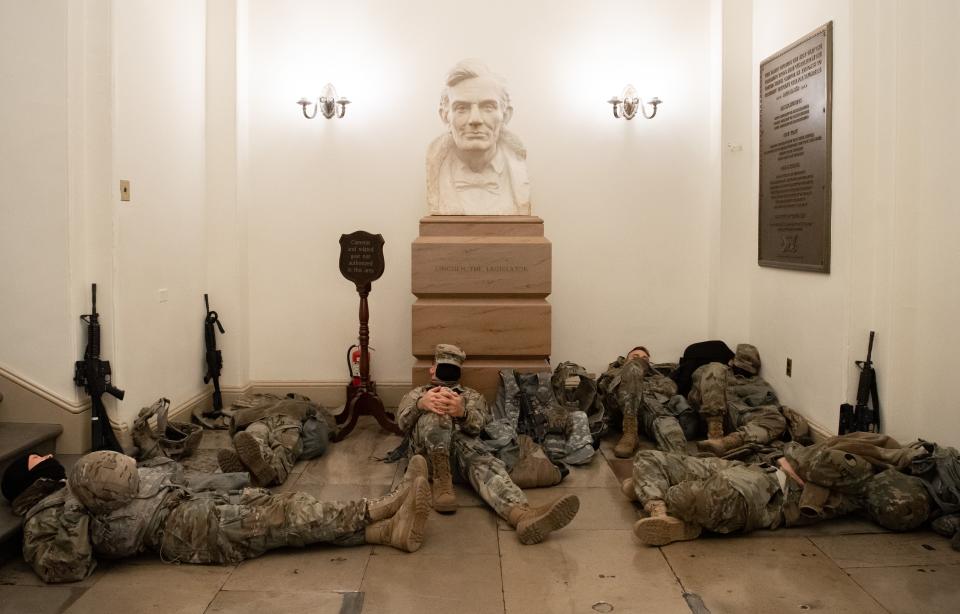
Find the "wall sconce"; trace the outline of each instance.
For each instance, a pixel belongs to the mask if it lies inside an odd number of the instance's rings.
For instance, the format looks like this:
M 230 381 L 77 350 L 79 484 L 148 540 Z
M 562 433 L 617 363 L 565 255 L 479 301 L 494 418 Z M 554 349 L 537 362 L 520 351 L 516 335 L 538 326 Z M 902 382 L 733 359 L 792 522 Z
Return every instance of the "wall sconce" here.
M 658 105 L 663 102 L 657 97 L 652 98 L 647 104 L 652 105 L 652 112 L 648 115 L 645 109 L 645 103 L 638 97 L 635 87 L 629 84 L 624 89 L 620 98 L 614 97 L 607 101 L 613 106 L 613 113 L 615 118 L 622 117 L 627 120 L 633 119 L 636 116 L 638 108 L 645 119 L 651 119 L 655 117 Z
M 296 103 L 302 106 L 303 116 L 308 119 L 313 119 L 319 110 L 325 118 L 330 119 L 334 117 L 343 118 L 345 114 L 346 105 L 352 102 L 344 97 L 337 98 L 336 91 L 333 85 L 328 82 L 324 87 L 321 95 L 314 107 L 312 114 L 308 113 L 307 108 L 312 102 L 306 98 L 302 98 Z

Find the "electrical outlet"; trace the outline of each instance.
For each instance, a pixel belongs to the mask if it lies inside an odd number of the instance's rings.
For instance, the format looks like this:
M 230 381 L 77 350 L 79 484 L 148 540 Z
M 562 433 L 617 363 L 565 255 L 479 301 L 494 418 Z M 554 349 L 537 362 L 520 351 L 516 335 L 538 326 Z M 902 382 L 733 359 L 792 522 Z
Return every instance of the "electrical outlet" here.
M 786 360 L 786 376 L 791 377 L 792 377 L 792 359 L 788 357 Z
M 168 300 L 168 289 L 163 288 L 157 290 L 158 298 L 158 303 L 166 303 Z
M 131 200 L 130 185 L 130 180 L 120 180 L 120 191 L 121 201 L 125 202 L 129 202 Z

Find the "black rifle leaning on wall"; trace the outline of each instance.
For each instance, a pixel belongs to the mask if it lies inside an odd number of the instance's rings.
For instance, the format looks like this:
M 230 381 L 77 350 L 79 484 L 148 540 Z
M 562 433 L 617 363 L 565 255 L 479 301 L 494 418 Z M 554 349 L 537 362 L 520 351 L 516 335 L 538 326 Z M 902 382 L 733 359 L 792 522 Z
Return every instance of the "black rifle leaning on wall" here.
M 204 330 L 207 370 L 202 381 L 206 384 L 212 380 L 214 385 L 213 402 L 213 410 L 205 415 L 217 418 L 223 408 L 223 404 L 219 380 L 223 363 L 222 352 L 217 349 L 214 325 L 218 328 L 221 334 L 225 333 L 217 312 L 210 309 L 208 295 L 204 293 L 204 299 L 207 312 L 204 324 Z
M 84 355 L 84 359 L 75 363 L 74 383 L 78 386 L 84 388 L 91 398 L 92 403 L 91 414 L 92 438 L 91 443 L 93 451 L 108 450 L 124 452 L 114 432 L 101 398 L 104 393 L 109 394 L 120 400 L 124 398 L 124 391 L 113 386 L 111 382 L 111 368 L 109 362 L 100 359 L 100 332 L 99 315 L 96 308 L 96 284 L 92 284 L 92 313 L 80 316 L 87 325 L 87 343 Z
M 861 370 L 859 380 L 856 405 L 842 404 L 840 410 L 839 435 L 855 431 L 870 432 L 880 432 L 880 406 L 876 371 L 873 367 L 872 354 L 875 332 L 870 330 L 867 357 L 865 361 L 855 361 L 856 366 Z

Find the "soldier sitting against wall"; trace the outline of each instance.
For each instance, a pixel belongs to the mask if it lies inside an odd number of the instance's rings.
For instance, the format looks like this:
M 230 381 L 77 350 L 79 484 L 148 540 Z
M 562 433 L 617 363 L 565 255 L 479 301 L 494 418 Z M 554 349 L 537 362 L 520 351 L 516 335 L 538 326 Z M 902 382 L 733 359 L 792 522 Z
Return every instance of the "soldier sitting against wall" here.
M 223 472 L 249 472 L 257 485 L 267 487 L 284 483 L 297 460 L 314 458 L 324 453 L 337 429 L 332 415 L 322 406 L 301 395 L 289 394 L 285 397 L 259 393 L 246 395 L 233 403 L 227 412 L 234 449 L 225 448 L 218 451 L 218 464 Z
M 697 443 L 700 450 L 722 456 L 728 452 L 745 444 L 766 444 L 780 437 L 786 429 L 787 423 L 784 413 L 793 414 L 792 410 L 781 406 L 771 385 L 759 375 L 761 361 L 757 348 L 749 344 L 738 344 L 734 357 L 726 364 L 714 362 L 698 367 L 693 374 L 693 385 L 688 397 L 691 405 L 698 410 L 707 425 L 707 440 Z
M 637 346 L 610 364 L 607 370 L 598 380 L 598 389 L 602 395 L 605 408 L 609 410 L 611 421 L 621 420 L 622 435 L 613 452 L 619 458 L 630 458 L 638 446 L 638 428 L 655 441 L 658 449 L 682 454 L 686 453 L 687 438 L 678 417 L 689 408 L 685 400 L 677 394 L 677 386 L 670 378 L 656 371 L 650 363 L 650 352 L 643 346 Z
M 530 507 L 525 495 L 512 479 L 503 461 L 493 455 L 490 450 L 478 437 L 491 418 L 486 401 L 479 392 L 460 384 L 461 366 L 466 357 L 465 353 L 455 345 L 441 344 L 436 347 L 435 360 L 430 369 L 431 383 L 412 390 L 400 401 L 397 412 L 397 423 L 407 436 L 414 452 L 425 454 L 432 469 L 434 507 L 438 512 L 453 513 L 458 508 L 452 482 L 453 472 L 468 482 L 486 503 L 515 529 L 521 544 L 538 544 L 551 532 L 567 525 L 579 511 L 579 499 L 574 495 L 562 496 L 540 507 Z
M 770 455 L 768 463 L 754 464 L 646 450 L 636 453 L 632 476 L 621 485 L 625 496 L 642 504 L 647 516 L 635 522 L 634 533 L 640 542 L 654 547 L 698 537 L 702 528 L 720 534 L 807 524 L 863 510 L 876 522 L 889 530 L 912 530 L 940 513 L 956 513 L 960 508 L 960 485 L 954 481 L 948 489 L 942 483 L 960 474 L 956 450 L 949 449 L 952 455 L 932 469 L 923 461 L 930 456 L 929 444 L 919 442 L 903 447 L 889 436 L 871 433 L 853 433 L 805 447 L 791 441 L 781 453 Z M 951 502 L 933 506 L 930 492 L 938 486 L 946 495 L 938 500 Z M 957 515 L 942 518 L 940 524 L 956 531 Z M 900 470 L 912 471 L 921 477 L 907 475 Z
M 157 552 L 165 562 L 212 564 L 235 564 L 275 548 L 325 543 L 338 545 L 383 544 L 411 553 L 422 545 L 426 520 L 431 510 L 426 461 L 421 457 L 412 458 L 400 487 L 380 498 L 328 503 L 300 491 L 273 495 L 264 489 L 243 487 L 249 480 L 248 474 L 191 474 L 172 460 L 158 458 L 139 468 L 132 458 L 112 451 L 97 451 L 81 457 L 66 480 L 63 466 L 55 458 L 31 455 L 15 460 L 2 475 L 2 491 L 16 513 L 26 517 L 23 529 L 23 557 L 45 582 L 80 581 L 94 572 L 96 555 L 113 559 L 133 556 L 148 549 Z

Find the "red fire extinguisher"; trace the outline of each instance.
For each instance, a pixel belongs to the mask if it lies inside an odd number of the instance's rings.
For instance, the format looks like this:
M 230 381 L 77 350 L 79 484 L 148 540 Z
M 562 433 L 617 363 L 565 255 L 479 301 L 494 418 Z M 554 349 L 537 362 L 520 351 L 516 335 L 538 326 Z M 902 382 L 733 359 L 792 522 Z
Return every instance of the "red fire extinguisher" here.
M 355 344 L 348 348 L 347 356 L 348 368 L 351 379 L 352 386 L 359 386 L 361 382 L 360 371 L 361 349 L 359 345 Z M 368 361 L 371 361 L 370 353 L 374 348 L 368 346 Z

